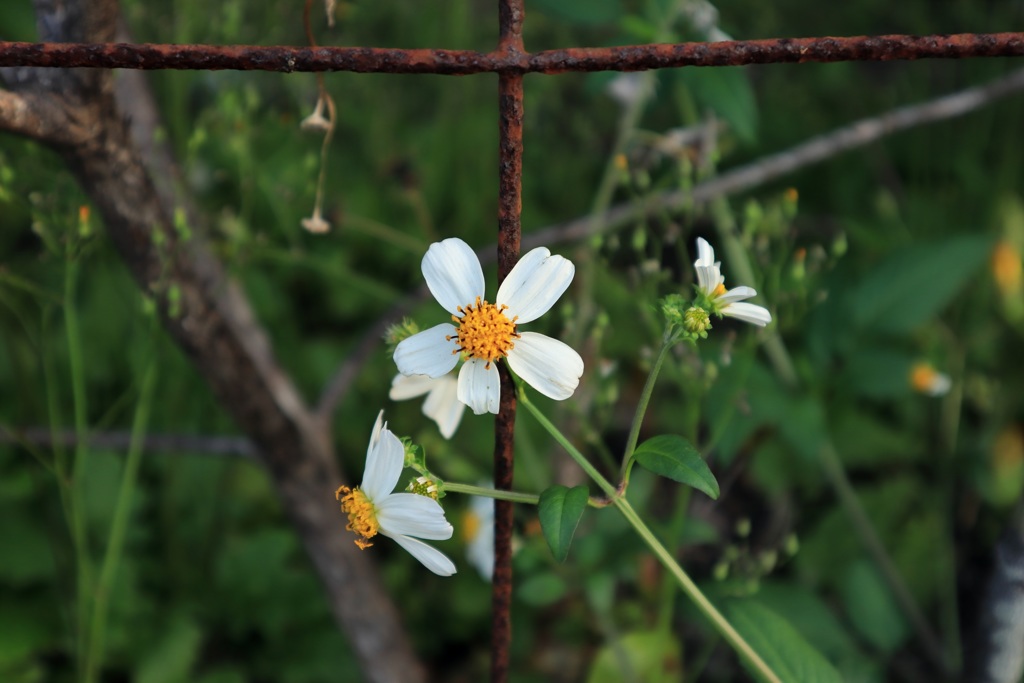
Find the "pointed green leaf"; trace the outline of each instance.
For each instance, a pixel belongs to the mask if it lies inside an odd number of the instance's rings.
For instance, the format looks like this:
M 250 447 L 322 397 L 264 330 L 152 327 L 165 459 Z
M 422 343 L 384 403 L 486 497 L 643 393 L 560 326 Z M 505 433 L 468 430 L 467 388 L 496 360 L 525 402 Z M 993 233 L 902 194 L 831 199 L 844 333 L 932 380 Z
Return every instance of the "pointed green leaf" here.
M 864 277 L 852 298 L 854 320 L 859 327 L 894 333 L 907 332 L 936 315 L 963 289 L 984 263 L 991 248 L 991 241 L 987 237 L 975 235 L 962 235 L 940 241 L 918 244 L 894 252 L 887 257 L 871 272 Z
M 566 559 L 571 541 L 588 500 L 588 489 L 584 486 L 569 488 L 558 484 L 547 489 L 540 495 L 539 508 L 539 517 L 542 529 L 553 555 L 558 562 L 562 562 Z
M 705 462 L 691 443 L 683 437 L 669 434 L 656 436 L 642 443 L 634 452 L 634 460 L 645 468 L 657 474 L 700 490 L 713 499 L 717 499 L 720 493 L 718 483 Z
M 701 108 L 710 108 L 730 125 L 737 136 L 745 143 L 753 143 L 757 141 L 758 118 L 757 100 L 747 72 L 741 67 L 723 67 L 714 69 L 676 69 L 671 72 L 690 92 L 693 98 Z
M 805 683 L 841 683 L 842 679 L 834 667 L 787 621 L 757 599 L 732 599 L 723 604 L 723 611 L 729 621 L 781 680 Z

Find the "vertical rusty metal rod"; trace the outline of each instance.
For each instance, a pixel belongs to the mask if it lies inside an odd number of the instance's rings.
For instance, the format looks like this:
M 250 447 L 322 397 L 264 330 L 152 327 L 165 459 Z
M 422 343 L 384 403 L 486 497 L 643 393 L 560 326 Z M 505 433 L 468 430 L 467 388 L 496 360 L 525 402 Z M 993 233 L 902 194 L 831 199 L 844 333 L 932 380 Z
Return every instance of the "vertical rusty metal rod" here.
M 519 259 L 521 233 L 521 182 L 523 151 L 523 72 L 517 71 L 499 73 L 499 187 L 498 210 L 498 280 L 503 281 Z M 494 526 L 495 559 L 492 588 L 491 683 L 507 683 L 510 668 L 512 571 L 513 503 L 496 499 Z M 502 362 L 498 366 L 501 381 L 499 411 L 495 421 L 494 484 L 496 489 L 511 489 L 513 482 L 513 455 L 516 396 L 514 383 L 506 365 Z M 524 0 L 498 0 L 499 38 L 498 52 L 510 56 L 523 55 L 522 26 L 524 15 Z

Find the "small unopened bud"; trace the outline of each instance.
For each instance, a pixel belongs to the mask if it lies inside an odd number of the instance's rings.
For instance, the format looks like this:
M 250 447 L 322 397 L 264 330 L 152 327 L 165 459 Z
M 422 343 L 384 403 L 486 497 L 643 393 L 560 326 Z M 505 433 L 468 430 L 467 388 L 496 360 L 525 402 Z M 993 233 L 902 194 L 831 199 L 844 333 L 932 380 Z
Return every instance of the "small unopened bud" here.
M 711 329 L 710 317 L 707 311 L 699 307 L 691 307 L 683 314 L 683 326 L 686 331 L 701 337 L 706 337 L 707 330 Z
M 384 340 L 388 347 L 392 349 L 404 340 L 420 332 L 420 330 L 417 324 L 412 320 L 408 318 L 403 318 L 400 322 L 390 325 L 385 332 L 384 336 Z
M 438 490 L 434 481 L 424 476 L 421 476 L 411 480 L 406 490 L 414 494 L 428 497 L 438 501 Z
M 301 226 L 311 233 L 318 234 L 323 234 L 329 231 L 331 225 L 321 217 L 319 211 L 315 211 L 312 217 L 301 219 Z
M 323 132 L 327 132 L 331 130 L 333 126 L 332 122 L 323 115 L 324 103 L 324 98 L 321 96 L 317 101 L 314 111 L 300 122 L 300 129 L 304 131 Z

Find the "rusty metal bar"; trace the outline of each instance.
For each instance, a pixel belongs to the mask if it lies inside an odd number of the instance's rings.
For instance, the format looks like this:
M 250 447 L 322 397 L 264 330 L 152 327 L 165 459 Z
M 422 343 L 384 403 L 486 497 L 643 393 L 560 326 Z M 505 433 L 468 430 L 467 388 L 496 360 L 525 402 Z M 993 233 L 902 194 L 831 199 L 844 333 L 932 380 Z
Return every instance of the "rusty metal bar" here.
M 917 36 L 902 35 L 796 38 L 567 49 L 532 53 L 499 49 L 490 53 L 454 50 L 392 49 L 361 47 L 220 46 L 202 45 L 34 43 L 0 41 L 0 66 L 68 67 L 201 70 L 249 70 L 283 72 L 341 71 L 382 73 L 464 75 L 483 73 L 547 73 L 642 70 L 686 66 L 717 66 L 803 62 L 875 61 L 1006 56 L 1024 56 L 1024 33 L 1006 33 Z
M 503 281 L 519 260 L 521 232 L 524 91 L 522 69 L 502 70 L 499 74 L 499 124 L 498 265 L 498 280 Z M 492 593 L 491 683 L 506 683 L 509 677 L 511 644 L 512 546 L 514 507 L 511 502 L 496 500 L 494 525 L 495 553 Z M 512 490 L 514 469 L 514 432 L 516 409 L 516 387 L 505 363 L 499 363 L 500 389 L 499 412 L 495 420 L 494 481 L 495 489 Z M 519 63 L 525 52 L 522 37 L 524 14 L 524 0 L 498 0 L 499 42 L 495 55 L 507 63 Z

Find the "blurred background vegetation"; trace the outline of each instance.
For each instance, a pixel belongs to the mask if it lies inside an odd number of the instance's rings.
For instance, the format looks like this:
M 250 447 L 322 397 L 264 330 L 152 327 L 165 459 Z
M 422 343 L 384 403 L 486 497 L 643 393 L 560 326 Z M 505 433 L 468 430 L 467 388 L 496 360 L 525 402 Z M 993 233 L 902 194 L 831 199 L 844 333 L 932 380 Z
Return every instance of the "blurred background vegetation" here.
M 784 618 L 849 681 L 927 680 L 934 665 L 890 584 L 867 553 L 818 460 L 821 449 L 833 447 L 904 585 L 954 664 L 972 630 L 995 544 L 1020 496 L 1024 474 L 1024 325 L 1019 260 L 1024 241 L 1024 98 L 1017 94 L 962 118 L 910 130 L 705 207 L 656 216 L 591 240 L 551 247 L 577 262 L 577 280 L 555 315 L 535 325 L 581 348 L 588 367 L 576 400 L 546 408 L 597 459 L 620 450 L 659 332 L 655 299 L 690 287 L 693 240 L 734 224 L 758 280 L 743 282 L 729 253 L 719 248 L 728 285 L 752 284 L 773 313 L 780 338 L 731 322 L 720 322 L 700 349 L 681 348 L 667 367 L 644 431 L 683 433 L 700 446 L 723 486 L 717 503 L 637 473 L 629 494 L 704 587 L 740 621 L 755 604 Z M 496 78 L 331 74 L 325 81 L 339 108 L 328 164 L 324 211 L 333 231 L 321 237 L 300 229 L 314 202 L 321 138 L 298 129 L 318 97 L 312 74 L 148 72 L 166 127 L 159 132 L 174 150 L 216 250 L 249 294 L 284 366 L 312 401 L 364 331 L 422 282 L 418 263 L 429 242 L 456 235 L 481 248 L 495 240 L 497 145 Z M 0 426 L 0 679 L 14 683 L 73 680 L 75 650 L 74 546 L 46 449 L 15 441 L 18 428 L 69 429 L 75 416 L 70 355 L 80 352 L 89 431 L 130 430 L 147 364 L 157 358 L 149 432 L 228 436 L 237 432 L 186 358 L 152 325 L 152 314 L 57 155 L 19 138 L 0 136 Z M 246 458 L 176 451 L 144 456 L 106 629 L 105 681 L 232 683 L 236 681 L 360 681 L 354 661 L 262 470 Z M 1019 60 L 812 64 L 657 72 L 645 107 L 612 98 L 612 74 L 527 76 L 523 234 L 618 203 L 685 186 L 845 124 L 992 79 L 1022 65 Z M 736 665 L 612 511 L 587 513 L 565 565 L 553 562 L 530 508 L 518 509 L 513 665 L 514 681 L 621 681 L 736 680 Z M 445 500 L 457 537 L 440 545 L 460 566 L 454 579 L 436 578 L 391 544 L 371 549 L 421 654 L 439 681 L 483 681 L 488 659 L 489 585 L 464 559 L 463 498 Z M 710 25 L 735 38 L 1002 31 L 1022 26 L 1024 2 L 760 2 L 724 0 Z M 456 481 L 488 479 L 493 421 L 468 415 L 450 443 L 420 414 L 417 402 L 394 405 L 386 397 L 394 366 L 381 345 L 336 413 L 336 436 L 346 472 L 358 476 L 374 414 L 385 406 L 392 428 L 423 443 L 434 467 Z M 303 44 L 301 1 L 123 0 L 125 20 L 135 42 Z M 527 49 L 706 39 L 709 26 L 665 0 L 536 0 L 527 4 Z M 314 21 L 321 44 L 492 49 L 498 36 L 494 6 L 475 1 L 438 4 L 339 2 L 335 30 Z M 125 452 L 93 447 L 86 476 L 85 538 L 97 562 L 113 521 Z M 574 467 L 524 414 L 517 427 L 517 488 L 530 491 L 579 479 Z M 29 0 L 0 5 L 0 33 L 7 40 L 35 37 Z M 912 390 L 910 369 L 921 361 L 952 377 L 950 392 L 932 398 Z M 719 123 L 714 149 L 675 142 L 672 132 L 711 121 Z M 65 307 L 77 312 L 80 343 L 69 344 Z M 791 358 L 800 389 L 789 388 L 778 358 Z M 429 324 L 439 311 L 426 301 L 414 317 Z M 617 139 L 630 108 L 637 117 L 624 143 Z M 69 267 L 79 271 L 75 291 L 65 293 Z

